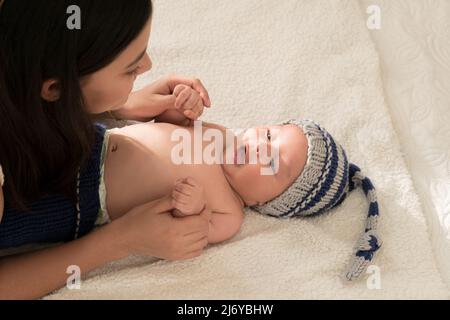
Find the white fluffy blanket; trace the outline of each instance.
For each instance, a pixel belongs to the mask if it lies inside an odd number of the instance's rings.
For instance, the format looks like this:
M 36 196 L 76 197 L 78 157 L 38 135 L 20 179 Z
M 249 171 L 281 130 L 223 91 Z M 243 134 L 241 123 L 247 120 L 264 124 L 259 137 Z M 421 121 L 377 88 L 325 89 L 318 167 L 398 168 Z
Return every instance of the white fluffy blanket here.
M 203 117 L 207 120 L 238 128 L 259 124 L 276 123 L 289 117 L 312 118 L 327 128 L 346 150 L 351 161 L 357 164 L 372 181 L 377 189 L 381 212 L 380 232 L 384 243 L 374 262 L 380 272 L 380 289 L 375 289 L 366 283 L 367 275 L 357 283 L 343 283 L 338 277 L 344 269 L 365 221 L 368 204 L 361 189 L 355 190 L 345 202 L 328 215 L 312 219 L 279 220 L 248 211 L 240 233 L 230 241 L 209 247 L 202 256 L 188 261 L 169 262 L 152 258 L 133 257 L 110 264 L 91 273 L 78 290 L 61 289 L 48 299 L 92 298 L 135 299 L 239 299 L 430 298 L 448 298 L 449 294 L 436 267 L 425 220 L 385 104 L 379 72 L 378 56 L 366 28 L 366 15 L 356 0 L 243 0 L 159 0 L 154 2 L 155 8 L 150 47 L 155 69 L 138 81 L 136 89 L 166 73 L 200 77 L 209 91 L 213 106 Z

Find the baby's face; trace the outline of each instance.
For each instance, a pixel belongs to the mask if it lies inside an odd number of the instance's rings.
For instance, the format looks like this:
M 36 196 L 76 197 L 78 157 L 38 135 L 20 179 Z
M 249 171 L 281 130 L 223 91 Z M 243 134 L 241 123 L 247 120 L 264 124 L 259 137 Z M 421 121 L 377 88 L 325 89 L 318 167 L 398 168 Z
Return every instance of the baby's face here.
M 294 125 L 287 125 L 281 126 L 277 125 L 251 128 L 246 130 L 242 136 L 242 141 L 245 146 L 245 164 L 227 164 L 223 165 L 224 172 L 228 181 L 233 188 L 242 198 L 247 206 L 266 203 L 279 195 L 290 186 L 301 173 L 306 162 L 307 156 L 307 140 L 302 130 Z M 250 161 L 250 155 L 253 152 L 257 161 Z M 237 155 L 239 150 L 234 150 Z

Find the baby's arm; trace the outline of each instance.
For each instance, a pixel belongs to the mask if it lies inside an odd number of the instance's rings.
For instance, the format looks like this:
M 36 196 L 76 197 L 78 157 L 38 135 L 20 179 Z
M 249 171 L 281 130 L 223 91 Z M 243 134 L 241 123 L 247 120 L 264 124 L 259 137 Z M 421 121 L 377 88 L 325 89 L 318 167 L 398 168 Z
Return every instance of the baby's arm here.
M 172 195 L 174 208 L 173 215 L 178 216 L 195 215 L 207 211 L 211 217 L 210 224 L 210 229 L 208 237 L 208 243 L 217 243 L 222 242 L 231 238 L 239 231 L 243 221 L 243 212 L 241 208 L 228 212 L 221 212 L 212 210 L 208 205 L 205 198 L 202 186 L 192 178 L 186 178 L 175 182 L 175 186 Z
M 213 244 L 222 242 L 230 239 L 238 233 L 240 229 L 243 222 L 243 216 L 244 214 L 242 209 L 236 209 L 235 211 L 225 212 L 212 211 L 212 214 L 210 222 L 210 229 L 208 239 L 208 243 Z

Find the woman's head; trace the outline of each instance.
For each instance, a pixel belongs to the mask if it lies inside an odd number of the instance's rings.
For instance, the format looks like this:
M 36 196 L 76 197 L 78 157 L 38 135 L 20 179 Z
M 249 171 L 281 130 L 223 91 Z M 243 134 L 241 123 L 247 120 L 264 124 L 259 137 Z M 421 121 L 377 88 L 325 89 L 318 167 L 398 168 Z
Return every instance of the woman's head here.
M 117 109 L 123 106 L 128 99 L 137 76 L 151 69 L 152 63 L 147 51 L 151 28 L 151 19 L 148 20 L 144 27 L 137 36 L 110 64 L 95 72 L 82 77 L 80 81 L 86 108 L 88 112 L 95 114 Z
M 0 162 L 5 173 L 5 190 L 15 204 L 20 204 L 46 193 L 64 190 L 66 194 L 73 194 L 77 167 L 87 158 L 94 139 L 91 115 L 119 108 L 127 99 L 137 75 L 149 69 L 152 64 L 147 54 L 139 55 L 147 48 L 152 14 L 152 2 L 147 0 L 6 0 L 0 10 L 0 118 Z M 68 29 L 67 22 L 73 13 L 66 13 L 70 5 L 77 5 L 80 10 L 81 29 Z M 137 64 L 127 67 L 139 56 Z
M 235 158 L 235 164 L 226 164 L 223 166 L 225 174 L 230 184 L 233 188 L 241 197 L 246 205 L 252 206 L 265 203 L 279 195 L 290 186 L 301 173 L 306 162 L 307 156 L 307 149 L 308 143 L 305 136 L 302 131 L 298 126 L 288 124 L 288 125 L 267 126 L 251 128 L 244 131 L 241 136 L 242 144 L 242 148 L 236 148 L 235 153 L 237 156 L 242 149 L 243 163 Z M 252 162 L 252 155 L 254 158 Z

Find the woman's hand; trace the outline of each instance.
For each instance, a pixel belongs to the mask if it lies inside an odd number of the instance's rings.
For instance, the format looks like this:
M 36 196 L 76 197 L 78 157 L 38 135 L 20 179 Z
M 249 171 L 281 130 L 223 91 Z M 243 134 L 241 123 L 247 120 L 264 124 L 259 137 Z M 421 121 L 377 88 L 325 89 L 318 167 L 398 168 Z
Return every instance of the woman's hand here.
M 152 256 L 168 260 L 180 260 L 193 258 L 202 254 L 203 250 L 208 245 L 208 239 L 211 213 L 205 210 L 198 215 L 180 218 L 176 218 L 171 215 L 172 210 L 174 209 L 170 195 L 160 199 L 137 207 L 113 222 L 120 226 L 120 238 L 121 248 L 125 251 L 127 255 L 134 254 Z
M 177 102 L 186 97 L 182 106 L 186 105 L 186 109 L 182 108 L 181 116 L 185 110 L 194 110 L 195 115 L 187 113 L 186 117 L 190 119 L 194 118 L 200 114 L 199 108 L 203 113 L 203 106 L 210 107 L 211 103 L 208 93 L 201 81 L 196 78 L 191 78 L 174 75 L 168 75 L 160 79 L 138 91 L 131 93 L 128 100 L 122 108 L 113 112 L 117 118 L 141 121 L 149 121 L 161 115 L 167 111 L 178 110 L 177 106 Z M 179 94 L 182 94 L 181 99 L 176 99 Z M 175 87 L 180 86 L 176 93 Z M 190 91 L 183 92 L 188 87 Z

